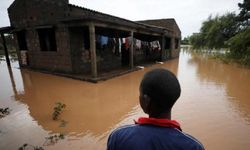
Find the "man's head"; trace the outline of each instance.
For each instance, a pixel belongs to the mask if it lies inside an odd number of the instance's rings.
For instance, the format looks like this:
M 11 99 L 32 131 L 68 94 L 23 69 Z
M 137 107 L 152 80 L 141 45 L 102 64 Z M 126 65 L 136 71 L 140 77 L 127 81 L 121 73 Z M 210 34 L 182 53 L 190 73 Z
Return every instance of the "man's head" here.
M 149 114 L 149 116 L 158 117 L 163 114 L 170 113 L 172 107 L 176 101 L 179 97 L 181 92 L 180 85 L 177 79 L 173 73 L 165 69 L 153 69 L 145 74 L 141 82 L 140 87 L 140 104 L 142 108 L 145 113 Z

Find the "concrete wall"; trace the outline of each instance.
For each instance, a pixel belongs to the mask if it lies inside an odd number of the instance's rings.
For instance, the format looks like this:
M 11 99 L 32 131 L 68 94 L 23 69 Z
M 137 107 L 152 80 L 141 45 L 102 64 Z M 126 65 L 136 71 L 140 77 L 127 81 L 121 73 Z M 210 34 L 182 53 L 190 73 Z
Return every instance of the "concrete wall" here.
M 180 49 L 175 49 L 171 52 L 172 54 L 171 53 L 172 58 L 176 58 L 180 56 L 179 55 Z
M 41 51 L 40 46 L 39 40 L 38 33 L 36 29 L 33 29 L 27 30 L 27 39 L 28 53 L 29 63 L 30 61 L 29 67 L 37 69 L 40 69 L 53 71 L 68 72 L 72 72 L 71 54 L 70 51 L 69 44 L 68 29 L 62 26 L 59 26 L 55 28 L 55 33 L 56 39 L 57 51 Z
M 72 61 L 72 68 L 74 73 L 81 73 L 90 74 L 91 72 L 91 58 L 89 48 L 89 46 L 87 46 L 86 42 L 89 42 L 89 35 L 88 28 L 86 27 L 80 27 L 76 28 L 71 28 L 69 29 L 70 39 L 70 46 Z
M 172 37 L 171 40 L 171 58 L 175 58 L 179 57 L 180 47 L 180 39 L 177 37 Z M 177 46 L 176 48 L 176 43 L 177 45 Z M 177 43 L 175 42 L 179 42 Z
M 67 17 L 68 7 L 68 0 L 15 0 L 11 5 L 8 10 L 11 26 L 19 30 L 25 30 L 26 34 L 26 38 L 28 51 L 29 67 L 36 69 L 40 69 L 47 70 L 65 72 L 72 72 L 72 67 L 69 38 L 68 28 L 57 22 L 57 20 Z M 50 25 L 55 28 L 55 35 L 57 48 L 56 51 L 41 51 L 38 33 L 36 27 L 39 26 L 45 26 Z M 18 50 L 19 61 L 20 59 L 20 50 Z
M 11 26 L 17 28 L 23 28 L 31 26 L 40 25 L 51 24 L 55 24 L 57 19 L 61 19 L 66 17 L 68 12 L 68 0 L 15 0 L 8 9 L 8 10 Z

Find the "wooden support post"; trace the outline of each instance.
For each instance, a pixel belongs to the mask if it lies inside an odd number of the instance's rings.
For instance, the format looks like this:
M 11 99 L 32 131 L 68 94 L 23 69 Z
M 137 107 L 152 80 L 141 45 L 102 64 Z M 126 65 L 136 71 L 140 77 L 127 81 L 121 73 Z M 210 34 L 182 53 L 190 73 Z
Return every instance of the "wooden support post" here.
M 5 52 L 6 62 L 9 67 L 10 65 L 10 61 L 8 52 L 6 42 L 4 35 L 4 33 L 1 33 L 1 37 L 3 42 L 4 52 Z
M 17 91 L 15 82 L 14 77 L 11 66 L 6 67 L 8 68 L 9 75 L 10 77 L 13 90 L 14 96 L 16 97 L 18 92 Z
M 130 48 L 130 58 L 129 56 L 130 60 L 130 68 L 133 69 L 134 67 L 134 33 L 135 32 L 131 31 L 131 38 L 130 36 L 131 40 L 131 41 L 130 45 L 131 43 Z
M 91 67 L 92 73 L 92 77 L 95 78 L 97 77 L 97 66 L 96 51 L 96 40 L 95 31 L 95 27 L 93 23 L 92 22 L 89 26 L 89 30 L 90 44 L 91 61 Z
M 162 43 L 161 48 L 162 52 L 161 57 L 161 61 L 165 61 L 166 59 L 166 55 L 165 42 L 165 37 L 163 34 L 162 39 Z

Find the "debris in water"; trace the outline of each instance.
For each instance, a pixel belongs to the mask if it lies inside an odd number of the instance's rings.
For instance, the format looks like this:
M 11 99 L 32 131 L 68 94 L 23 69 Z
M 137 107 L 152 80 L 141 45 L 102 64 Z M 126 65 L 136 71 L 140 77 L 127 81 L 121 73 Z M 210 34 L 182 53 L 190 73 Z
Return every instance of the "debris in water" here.
M 137 66 L 137 68 L 142 69 L 146 68 L 143 66 Z
M 156 61 L 157 64 L 164 64 L 164 62 L 162 62 Z

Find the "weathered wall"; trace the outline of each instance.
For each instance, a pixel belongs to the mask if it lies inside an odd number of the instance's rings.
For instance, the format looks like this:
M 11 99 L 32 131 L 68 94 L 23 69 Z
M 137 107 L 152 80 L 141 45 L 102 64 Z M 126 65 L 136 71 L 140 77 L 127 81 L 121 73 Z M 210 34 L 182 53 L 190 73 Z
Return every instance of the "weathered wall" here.
M 70 50 L 69 45 L 69 40 L 68 29 L 62 25 L 58 24 L 58 20 L 66 17 L 68 10 L 68 0 L 15 0 L 11 5 L 8 10 L 11 26 L 19 30 L 25 30 L 26 34 L 28 51 L 29 67 L 37 69 L 41 69 L 54 71 L 67 72 L 72 72 L 72 66 Z M 56 51 L 41 51 L 38 33 L 36 27 L 37 26 L 42 26 L 45 25 L 51 25 L 55 27 L 55 34 L 57 49 Z M 20 52 L 18 49 L 19 58 L 20 60 Z
M 177 37 L 180 38 L 181 36 L 181 32 L 175 20 L 176 19 L 156 19 L 154 20 L 150 20 L 138 21 L 138 22 L 151 25 L 162 27 L 169 29 L 171 32 L 172 30 L 172 35 L 173 37 Z
M 171 53 L 172 58 L 180 57 L 179 56 L 180 49 L 175 49 L 171 52 L 172 54 Z
M 65 18 L 68 11 L 68 0 L 15 0 L 8 9 L 8 10 L 11 26 L 17 28 L 22 28 L 30 26 L 38 25 L 51 24 L 55 24 L 57 19 L 60 19 Z
M 70 50 L 69 45 L 68 29 L 62 26 L 58 26 L 55 30 L 56 42 L 57 47 L 57 51 L 41 51 L 40 46 L 39 40 L 38 33 L 36 29 L 31 29 L 27 31 L 27 38 L 28 54 L 30 65 L 31 68 L 48 70 L 53 71 L 68 72 L 72 72 L 72 67 Z
M 89 49 L 87 45 L 86 44 L 87 40 L 90 40 L 87 38 L 89 35 L 88 28 L 84 27 L 80 28 L 80 27 L 76 28 L 71 28 L 69 29 L 70 39 L 70 46 L 72 61 L 73 72 L 76 73 L 81 73 L 90 74 L 91 72 L 91 64 L 90 59 L 91 61 Z

